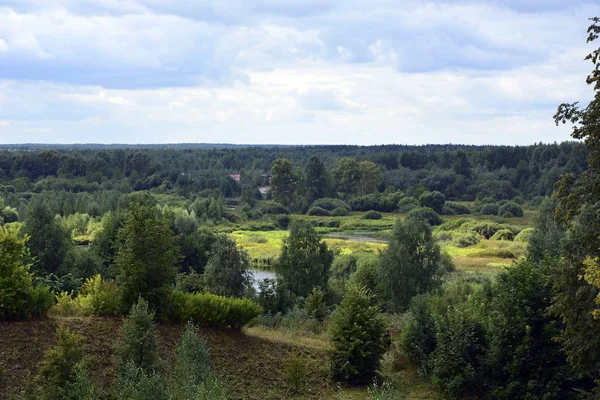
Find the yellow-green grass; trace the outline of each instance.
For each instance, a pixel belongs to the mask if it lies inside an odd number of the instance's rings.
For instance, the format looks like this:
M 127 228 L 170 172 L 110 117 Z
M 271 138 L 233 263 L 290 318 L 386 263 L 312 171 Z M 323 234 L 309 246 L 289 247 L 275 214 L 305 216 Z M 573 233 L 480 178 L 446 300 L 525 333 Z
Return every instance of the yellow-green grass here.
M 251 258 L 274 258 L 279 256 L 281 250 L 283 239 L 290 234 L 286 231 L 270 231 L 266 232 L 246 231 L 236 231 L 229 234 L 230 238 L 235 239 L 238 244 L 246 250 Z M 357 253 L 376 253 L 382 250 L 387 246 L 385 243 L 368 241 L 361 241 L 338 238 L 324 238 L 324 240 L 330 248 L 335 249 L 338 254 L 345 255 Z
M 498 272 L 504 267 L 511 265 L 514 261 L 524 256 L 527 243 L 499 240 L 481 240 L 477 245 L 464 248 L 460 248 L 453 245 L 449 242 L 442 242 L 441 246 L 452 258 L 458 270 L 476 272 Z

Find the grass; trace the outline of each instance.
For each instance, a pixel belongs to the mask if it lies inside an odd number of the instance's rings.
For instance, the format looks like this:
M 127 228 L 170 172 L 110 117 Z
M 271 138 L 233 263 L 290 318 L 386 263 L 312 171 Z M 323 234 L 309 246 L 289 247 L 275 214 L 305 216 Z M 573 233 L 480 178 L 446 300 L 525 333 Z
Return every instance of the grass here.
M 515 260 L 523 256 L 525 252 L 527 244 L 519 242 L 487 240 L 483 239 L 476 245 L 464 248 L 460 248 L 453 245 L 449 242 L 441 242 L 441 248 L 450 254 L 458 270 L 477 272 L 497 272 L 506 266 L 509 266 Z

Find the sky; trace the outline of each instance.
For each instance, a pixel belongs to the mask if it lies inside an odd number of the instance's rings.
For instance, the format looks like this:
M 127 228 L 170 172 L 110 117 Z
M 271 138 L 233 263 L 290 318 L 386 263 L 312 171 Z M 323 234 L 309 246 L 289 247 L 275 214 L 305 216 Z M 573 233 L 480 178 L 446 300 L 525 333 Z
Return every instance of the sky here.
M 583 58 L 600 44 L 586 42 L 589 17 L 600 16 L 600 0 L 457 0 L 451 1 L 375 0 L 0 0 L 0 143 L 225 143 L 248 144 L 419 144 L 436 143 L 521 145 L 570 140 L 570 126 L 556 127 L 552 118 L 559 103 L 581 101 L 584 106 L 594 93 L 584 80 L 593 66 Z

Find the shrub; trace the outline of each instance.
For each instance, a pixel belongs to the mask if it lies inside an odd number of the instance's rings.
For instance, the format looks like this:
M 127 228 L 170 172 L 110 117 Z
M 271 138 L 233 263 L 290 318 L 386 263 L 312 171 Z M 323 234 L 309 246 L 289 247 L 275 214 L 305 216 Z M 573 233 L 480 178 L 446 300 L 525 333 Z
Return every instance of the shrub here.
M 235 241 L 225 236 L 221 236 L 214 244 L 210 254 L 208 262 L 205 268 L 204 281 L 206 288 L 212 293 L 223 296 L 229 296 L 242 297 L 251 286 L 252 275 L 248 270 L 250 266 L 250 260 L 247 252 L 237 246 Z
M 363 219 L 374 220 L 378 220 L 382 219 L 382 217 L 381 213 L 378 212 L 373 210 L 371 210 L 364 213 L 361 218 Z
M 307 373 L 307 366 L 300 357 L 296 356 L 291 356 L 283 361 L 284 367 L 284 378 L 286 382 L 291 388 L 294 393 L 300 393 L 302 389 L 305 384 Z
M 350 211 L 350 207 L 346 203 L 339 199 L 331 198 L 322 198 L 315 201 L 311 204 L 311 207 L 319 207 L 329 211 L 333 211 L 333 210 L 338 208 L 343 209 Z
M 501 229 L 496 232 L 490 239 L 493 240 L 501 240 L 512 241 L 514 237 L 514 233 L 511 230 L 507 229 Z
M 331 212 L 331 216 L 338 217 L 342 216 L 346 216 L 350 215 L 350 212 L 345 208 L 338 208 L 340 207 L 333 209 Z
M 282 214 L 290 214 L 290 211 L 282 204 L 275 201 L 259 201 L 257 204 L 256 209 L 264 214 L 271 214 L 275 215 Z
M 79 293 L 77 299 L 85 315 L 107 316 L 114 315 L 119 315 L 120 305 L 120 294 L 118 288 L 114 282 L 103 280 L 99 274 L 96 275 L 86 280 Z
M 206 343 L 200 336 L 197 331 L 197 327 L 189 321 L 185 330 L 176 345 L 174 356 L 175 361 L 169 381 L 169 395 L 171 399 L 194 399 L 219 400 L 228 398 L 227 393 L 218 380 L 212 371 L 209 348 Z
M 307 213 L 308 215 L 313 216 L 331 216 L 331 213 L 327 210 L 317 206 L 312 206 Z
M 518 217 L 522 217 L 524 214 L 522 208 L 517 204 L 513 202 L 507 202 L 499 208 L 498 213 L 498 215 L 504 218 Z
M 457 232 L 452 235 L 452 243 L 458 247 L 463 248 L 475 245 L 480 242 L 482 236 L 474 232 Z
M 44 316 L 48 310 L 54 303 L 54 295 L 52 291 L 47 287 L 42 285 L 35 285 L 29 293 L 29 296 L 26 303 L 26 308 L 28 315 L 34 318 Z
M 197 293 L 192 294 L 176 291 L 173 295 L 174 310 L 176 319 L 181 322 L 185 322 L 191 320 L 195 323 L 200 325 L 221 328 L 239 329 L 261 314 L 262 310 L 259 305 L 248 299 L 229 298 L 211 294 Z
M 422 371 L 426 372 L 429 358 L 435 349 L 437 343 L 436 338 L 437 331 L 434 316 L 430 307 L 428 296 L 418 296 L 413 299 L 410 307 L 407 320 L 403 328 L 400 339 L 400 343 L 406 355 L 412 360 L 418 362 Z
M 436 231 L 453 231 L 457 229 L 467 222 L 473 222 L 473 220 L 472 219 L 464 218 L 459 218 L 461 219 L 456 219 L 447 221 L 440 225 L 435 228 Z
M 202 292 L 204 288 L 204 276 L 191 271 L 190 273 L 181 273 L 177 274 L 176 281 L 175 290 L 177 290 L 189 293 Z
M 333 278 L 348 278 L 351 274 L 357 270 L 357 261 L 356 257 L 350 254 L 344 254 L 336 257 L 333 262 L 330 271 Z
M 412 210 L 408 213 L 408 218 L 419 219 L 423 220 L 429 224 L 433 226 L 439 225 L 443 223 L 443 221 L 441 218 L 433 209 L 425 207 L 420 207 Z
M 404 398 L 399 390 L 393 386 L 391 382 L 386 380 L 380 386 L 374 381 L 367 389 L 367 393 L 370 395 L 369 400 L 401 400 Z
M 153 371 L 158 357 L 157 350 L 157 329 L 154 319 L 154 313 L 149 310 L 148 303 L 140 297 L 137 302 L 133 305 L 129 314 L 122 325 L 122 340 L 118 346 L 119 362 L 122 373 L 133 372 L 132 368 L 139 368 L 147 372 Z M 128 364 L 132 363 L 133 367 Z
M 492 203 L 488 204 L 484 204 L 481 209 L 480 212 L 481 215 L 498 215 L 499 207 L 497 203 Z
M 432 192 L 424 192 L 419 198 L 419 204 L 421 207 L 425 207 L 433 209 L 437 213 L 442 213 L 444 208 L 445 200 L 445 196 L 437 190 Z
M 518 234 L 514 237 L 514 241 L 517 242 L 529 242 L 529 241 L 533 234 L 534 230 L 534 228 L 525 228 Z
M 285 313 L 292 307 L 294 302 L 290 293 L 284 286 L 275 280 L 268 278 L 259 283 L 259 289 L 257 299 L 258 304 L 262 307 L 263 311 L 268 314 Z
M 307 298 L 305 302 L 304 307 L 309 316 L 319 321 L 323 321 L 328 313 L 327 306 L 325 300 L 325 293 L 319 288 L 314 287 L 312 291 Z
M 38 398 L 47 399 L 78 398 L 76 397 L 71 397 L 68 389 L 70 385 L 76 381 L 77 371 L 77 366 L 81 364 L 83 357 L 83 339 L 80 335 L 72 333 L 66 328 L 59 326 L 56 332 L 57 337 L 55 346 L 46 351 L 40 366 L 38 379 L 40 391 Z
M 338 381 L 346 381 L 352 383 L 367 383 L 372 380 L 380 364 L 380 357 L 384 350 L 383 335 L 385 330 L 380 310 L 372 304 L 371 295 L 363 289 L 351 287 L 346 294 L 332 317 L 330 328 L 331 347 L 330 354 L 331 370 L 333 378 Z
M 419 203 L 415 198 L 411 197 L 406 197 L 400 200 L 399 201 L 397 207 L 399 213 L 406 213 L 419 206 Z
M 506 227 L 494 222 L 488 221 L 471 221 L 460 226 L 459 231 L 466 232 L 470 231 L 475 232 L 481 235 L 487 239 L 489 239 L 498 231 Z
M 448 215 L 458 215 L 471 214 L 471 212 L 470 208 L 464 205 L 456 203 L 450 202 L 446 202 L 443 208 L 443 214 Z
M 155 371 L 147 371 L 139 366 L 134 362 L 130 360 L 123 366 L 118 382 L 119 393 L 117 398 L 120 400 L 144 400 L 148 399 L 159 400 L 168 400 L 169 398 L 166 388 L 162 379 Z
M 81 306 L 79 302 L 68 292 L 62 292 L 56 295 L 56 302 L 55 311 L 57 315 L 64 316 L 71 316 L 82 315 L 83 311 Z

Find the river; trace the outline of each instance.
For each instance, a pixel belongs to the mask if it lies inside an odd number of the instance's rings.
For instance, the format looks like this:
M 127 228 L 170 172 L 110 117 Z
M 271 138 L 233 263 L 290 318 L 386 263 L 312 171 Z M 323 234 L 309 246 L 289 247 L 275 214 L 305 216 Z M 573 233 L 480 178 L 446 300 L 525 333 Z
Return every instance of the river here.
M 253 281 L 253 286 L 257 292 L 257 293 L 260 292 L 259 287 L 258 288 L 259 283 L 265 280 L 266 279 L 273 279 L 277 278 L 275 272 L 267 271 L 254 270 L 250 269 L 249 271 L 253 274 L 254 282 Z

